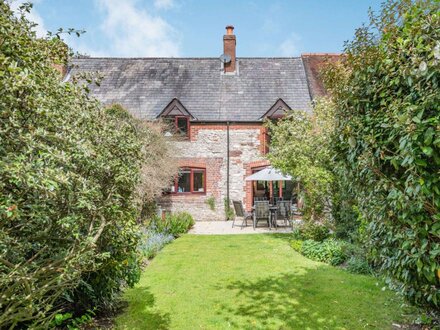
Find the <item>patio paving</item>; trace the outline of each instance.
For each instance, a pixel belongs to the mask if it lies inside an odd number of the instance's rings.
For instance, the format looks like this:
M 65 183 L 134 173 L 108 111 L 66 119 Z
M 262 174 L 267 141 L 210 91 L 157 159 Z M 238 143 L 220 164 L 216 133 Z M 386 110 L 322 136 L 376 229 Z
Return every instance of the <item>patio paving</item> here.
M 232 221 L 196 221 L 195 225 L 189 232 L 189 234 L 204 235 L 219 235 L 242 234 L 250 234 L 273 233 L 289 233 L 293 230 L 289 227 L 280 226 L 276 229 L 273 228 L 271 231 L 268 227 L 258 227 L 254 230 L 250 222 L 248 226 L 241 228 L 241 220 L 236 222 L 234 228 L 232 228 Z

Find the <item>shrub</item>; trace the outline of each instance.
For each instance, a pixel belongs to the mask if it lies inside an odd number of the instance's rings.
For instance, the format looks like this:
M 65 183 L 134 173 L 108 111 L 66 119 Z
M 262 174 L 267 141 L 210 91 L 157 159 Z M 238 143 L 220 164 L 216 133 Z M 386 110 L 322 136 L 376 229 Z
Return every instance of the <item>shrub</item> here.
M 312 240 L 320 242 L 324 241 L 324 240 L 330 236 L 330 230 L 326 225 L 317 223 L 310 221 L 308 222 L 307 222 L 299 228 L 301 237 L 305 240 Z
M 214 196 L 210 196 L 212 197 L 207 198 L 205 202 L 209 207 L 211 211 L 215 211 L 215 200 Z
M 365 258 L 358 256 L 351 256 L 348 260 L 346 264 L 346 270 L 352 273 L 363 274 L 370 274 L 372 273 L 372 269 L 368 262 Z
M 224 208 L 225 216 L 226 220 L 230 220 L 234 219 L 235 215 L 235 213 L 233 209 L 230 205 L 230 203 L 226 197 L 224 200 Z
M 174 235 L 164 232 L 160 232 L 149 230 L 144 229 L 142 237 L 140 241 L 139 248 L 142 254 L 149 259 L 155 257 L 160 250 L 167 244 L 174 240 Z
M 369 250 L 375 265 L 379 266 L 388 279 L 389 284 L 414 304 L 436 310 L 440 307 L 440 295 L 438 271 L 440 267 L 440 224 L 440 174 L 440 110 L 440 18 L 438 1 L 418 1 L 387 1 L 379 14 L 372 13 L 370 25 L 363 26 L 357 30 L 353 41 L 347 43 L 344 51 L 345 55 L 342 63 L 331 65 L 324 75 L 329 92 L 335 105 L 336 133 L 334 138 L 335 150 L 334 156 L 351 186 L 351 193 L 363 218 L 367 221 L 365 245 Z
M 301 253 L 308 258 L 317 261 L 328 263 L 332 265 L 338 265 L 342 263 L 346 260 L 347 256 L 345 249 L 345 242 L 330 239 L 325 241 L 321 242 L 311 240 L 307 240 L 303 242 L 301 249 Z
M 150 229 L 157 232 L 162 233 L 167 233 L 172 235 L 175 237 L 181 236 L 179 235 L 186 233 L 192 228 L 195 223 L 192 216 L 187 212 L 178 212 L 174 213 L 166 214 L 165 219 L 161 219 L 160 217 L 153 217 L 153 218 L 150 224 Z
M 136 188 L 148 186 L 142 179 L 142 164 L 152 158 L 162 159 L 168 155 L 165 147 L 158 153 L 149 147 L 152 141 L 160 141 L 164 137 L 156 131 L 140 124 L 127 113 L 106 109 L 88 94 L 87 84 L 92 82 L 92 78 L 84 76 L 83 83 L 62 81 L 53 64 L 67 64 L 66 47 L 58 38 L 37 39 L 23 11 L 29 10 L 29 5 L 25 5 L 21 13 L 14 14 L 6 1 L 0 1 L 0 84 L 2 92 L 0 98 L 0 322 L 0 328 L 46 328 L 56 314 L 71 310 L 75 316 L 95 307 L 99 309 L 109 305 L 125 285 L 133 285 L 139 278 L 140 260 L 138 251 L 139 229 L 136 223 L 138 215 L 138 200 L 146 196 L 137 194 Z M 149 172 L 149 176 L 160 175 L 162 168 L 156 167 L 155 172 Z
M 295 239 L 290 241 L 290 246 L 296 251 L 301 253 L 303 242 L 304 241 L 297 239 Z

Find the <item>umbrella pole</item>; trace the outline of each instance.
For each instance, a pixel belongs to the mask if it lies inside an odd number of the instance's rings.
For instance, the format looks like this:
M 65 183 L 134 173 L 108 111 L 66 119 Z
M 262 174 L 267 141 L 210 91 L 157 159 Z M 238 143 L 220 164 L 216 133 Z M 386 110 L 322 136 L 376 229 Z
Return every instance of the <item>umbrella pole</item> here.
M 273 196 L 274 198 L 273 191 L 273 182 L 271 181 L 269 181 L 270 198 L 271 201 L 273 201 Z

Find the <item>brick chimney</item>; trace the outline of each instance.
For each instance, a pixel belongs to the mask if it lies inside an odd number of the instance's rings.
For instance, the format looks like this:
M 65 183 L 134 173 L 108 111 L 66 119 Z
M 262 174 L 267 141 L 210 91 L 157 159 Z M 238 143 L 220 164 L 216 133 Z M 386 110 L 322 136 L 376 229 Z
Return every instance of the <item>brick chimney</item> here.
M 226 36 L 225 34 L 223 38 L 224 48 L 224 54 L 229 55 L 231 58 L 231 62 L 227 63 L 224 64 L 224 72 L 226 73 L 231 72 L 235 72 L 236 70 L 236 37 L 233 33 L 234 28 L 232 25 L 228 25 L 227 27 L 226 25 Z

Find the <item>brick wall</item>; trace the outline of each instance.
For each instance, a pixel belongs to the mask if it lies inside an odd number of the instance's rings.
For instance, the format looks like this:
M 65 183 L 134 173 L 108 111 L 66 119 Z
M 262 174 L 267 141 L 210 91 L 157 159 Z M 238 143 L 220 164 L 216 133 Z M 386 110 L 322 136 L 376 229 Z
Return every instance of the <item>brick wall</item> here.
M 182 141 L 175 141 L 179 155 L 178 160 L 180 167 L 199 167 L 206 168 L 206 194 L 173 194 L 165 196 L 160 200 L 160 204 L 165 210 L 176 211 L 186 210 L 191 213 L 196 220 L 225 220 L 224 201 L 227 195 L 227 124 L 191 124 L 190 140 Z M 245 177 L 251 174 L 252 168 L 269 164 L 263 155 L 265 139 L 264 129 L 261 124 L 235 124 L 229 126 L 230 138 L 230 171 L 229 175 L 230 181 L 230 200 L 242 200 L 247 210 L 251 208 L 252 202 L 252 183 L 245 181 Z M 212 212 L 205 201 L 212 196 L 215 200 L 216 210 Z

